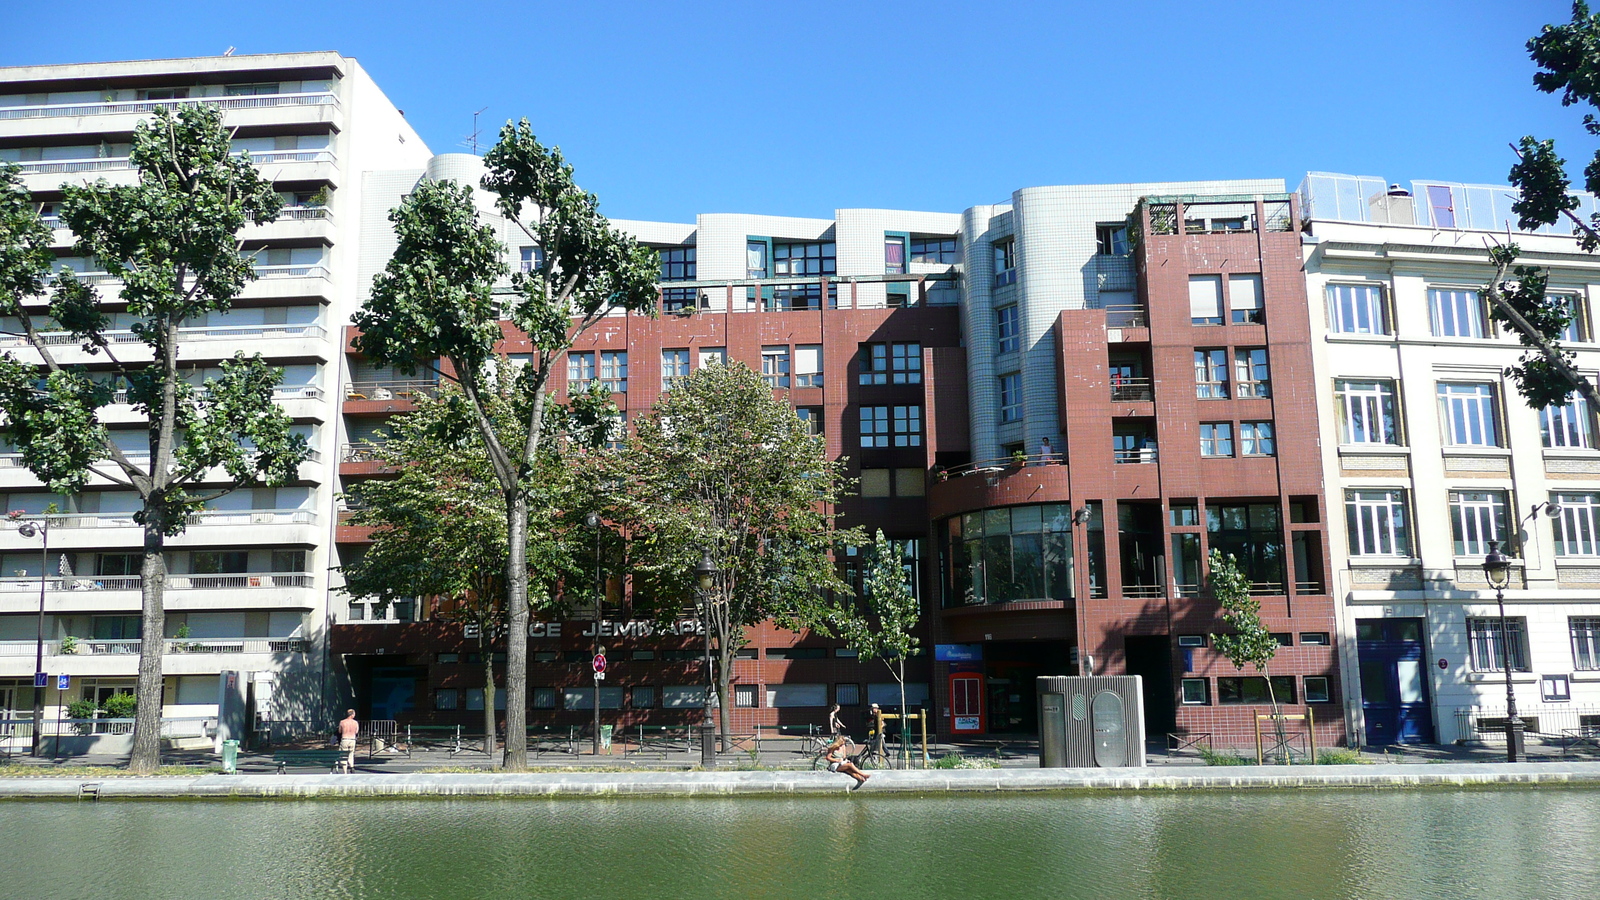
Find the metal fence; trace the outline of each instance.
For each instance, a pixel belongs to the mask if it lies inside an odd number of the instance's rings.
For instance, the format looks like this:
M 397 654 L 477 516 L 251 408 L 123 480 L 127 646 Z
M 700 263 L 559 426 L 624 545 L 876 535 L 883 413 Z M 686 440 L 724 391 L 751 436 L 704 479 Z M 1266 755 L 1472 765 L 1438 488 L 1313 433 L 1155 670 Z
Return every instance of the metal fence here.
M 1522 707 L 1519 703 L 1519 716 L 1524 722 L 1526 734 L 1548 742 L 1559 742 L 1565 738 L 1600 735 L 1600 707 L 1545 704 Z M 1504 743 L 1507 713 L 1505 707 L 1462 707 L 1454 710 L 1457 738 L 1463 740 L 1473 740 L 1488 743 Z

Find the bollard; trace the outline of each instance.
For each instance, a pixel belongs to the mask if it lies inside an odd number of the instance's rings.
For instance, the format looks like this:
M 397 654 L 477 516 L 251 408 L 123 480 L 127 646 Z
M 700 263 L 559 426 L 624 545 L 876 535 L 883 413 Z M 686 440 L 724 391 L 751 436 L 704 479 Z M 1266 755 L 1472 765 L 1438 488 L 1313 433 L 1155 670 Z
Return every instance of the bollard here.
M 716 749 L 715 745 L 716 737 L 714 724 L 708 719 L 701 727 L 701 766 L 707 768 L 713 768 L 717 765 Z

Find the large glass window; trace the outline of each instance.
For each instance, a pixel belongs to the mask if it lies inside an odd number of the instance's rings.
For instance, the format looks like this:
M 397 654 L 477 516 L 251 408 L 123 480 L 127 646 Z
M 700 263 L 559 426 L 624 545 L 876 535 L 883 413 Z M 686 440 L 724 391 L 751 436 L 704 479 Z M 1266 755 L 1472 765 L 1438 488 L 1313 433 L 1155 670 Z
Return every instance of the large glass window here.
M 1001 274 L 1015 269 L 1015 245 L 1014 240 L 1009 239 L 993 244 L 994 273 Z M 1004 281 L 1000 283 L 1010 283 Z
M 790 355 L 789 346 L 763 346 L 761 356 L 762 377 L 769 387 L 777 389 L 787 389 L 790 385 Z
M 1069 504 L 1047 504 L 987 510 L 950 518 L 942 526 L 943 602 L 946 606 L 988 604 L 1045 599 L 1072 600 L 1072 510 Z
M 1509 645 L 1512 671 L 1529 671 L 1526 643 L 1526 628 L 1525 619 L 1521 617 L 1507 618 L 1502 632 L 1502 619 L 1495 618 L 1469 618 L 1467 622 L 1473 670 L 1481 672 L 1504 671 L 1506 667 L 1506 653 Z
M 795 350 L 795 387 L 819 387 L 823 386 L 822 345 L 796 345 Z
M 1449 495 L 1455 556 L 1479 557 L 1486 555 L 1492 542 L 1504 540 L 1507 530 L 1507 499 L 1504 491 L 1452 491 Z
M 1564 492 L 1551 495 L 1551 501 L 1560 509 L 1553 522 L 1557 556 L 1600 556 L 1600 493 L 1588 492 Z
M 1394 445 L 1399 443 L 1395 399 L 1395 387 L 1390 381 L 1339 380 L 1335 382 L 1340 419 L 1340 442 L 1344 444 L 1381 444 Z
M 922 445 L 922 407 L 918 405 L 893 406 L 894 447 L 916 447 Z
M 1569 617 L 1569 624 L 1575 669 L 1587 671 L 1600 670 L 1600 617 Z
M 1227 350 L 1222 349 L 1202 349 L 1194 351 L 1194 362 L 1197 399 L 1225 399 L 1229 396 L 1228 381 Z
M 1580 395 L 1575 393 L 1568 396 L 1566 405 L 1546 407 L 1539 412 L 1543 446 L 1554 448 L 1592 449 L 1595 445 L 1593 438 L 1594 432 L 1593 419 L 1586 400 Z
M 1241 455 L 1246 456 L 1275 456 L 1275 444 L 1273 422 L 1241 422 L 1240 427 L 1240 435 Z
M 905 236 L 899 235 L 886 235 L 884 244 L 885 252 L 885 274 L 904 274 L 907 270 L 906 246 L 907 240 Z
M 1260 676 L 1227 676 L 1217 678 L 1217 703 L 1222 704 L 1267 704 L 1275 700 L 1280 704 L 1294 704 L 1296 700 L 1295 678 L 1291 676 L 1272 676 L 1270 694 L 1267 679 Z
M 861 344 L 859 383 L 864 385 L 899 384 L 920 384 L 922 380 L 922 366 L 921 345 L 917 342 L 900 342 L 891 344 L 879 343 Z
M 1202 457 L 1233 457 L 1232 423 L 1200 423 L 1200 451 Z
M 1440 382 L 1438 386 L 1438 396 L 1445 443 L 1452 446 L 1500 446 L 1495 405 L 1495 389 L 1491 383 L 1454 383 Z
M 1207 505 L 1206 514 L 1210 548 L 1234 556 L 1241 570 L 1258 589 L 1283 591 L 1284 549 L 1285 549 L 1279 509 L 1275 503 Z
M 772 250 L 776 277 L 791 275 L 806 275 L 810 276 L 831 275 L 836 273 L 836 245 L 832 242 L 812 242 L 808 243 L 774 243 Z
M 1336 333 L 1355 334 L 1390 334 L 1391 330 L 1388 322 L 1382 287 L 1375 285 L 1329 285 L 1327 291 L 1331 330 Z
M 1580 342 L 1587 342 L 1590 338 L 1590 333 L 1586 305 L 1580 297 L 1573 295 L 1559 295 L 1549 299 L 1559 299 L 1566 307 L 1570 316 L 1568 324 L 1561 333 L 1560 339 L 1563 343 Z
M 1485 336 L 1482 300 L 1477 291 L 1460 289 L 1430 289 L 1428 295 L 1434 336 L 1443 336 L 1481 338 Z
M 657 250 L 661 267 L 661 281 L 691 281 L 696 279 L 696 247 L 676 247 L 674 248 L 661 248 Z
M 577 353 L 569 351 L 568 358 L 568 379 L 569 385 L 580 389 L 596 379 L 596 355 L 592 352 Z
M 997 321 L 998 353 L 1016 352 L 1019 348 L 1019 309 L 1015 304 L 996 309 Z
M 1271 396 L 1267 349 L 1263 348 L 1237 349 L 1235 355 L 1235 371 L 1237 396 L 1241 398 L 1262 398 Z
M 860 411 L 860 438 L 862 448 L 880 448 L 889 446 L 889 406 L 861 406 Z
M 1347 527 L 1351 556 L 1410 556 L 1409 533 L 1405 491 L 1396 489 L 1378 490 L 1352 490 L 1346 492 Z
M 673 388 L 683 379 L 688 377 L 690 373 L 690 351 L 686 348 L 662 349 L 661 372 L 662 384 L 663 388 L 669 390 Z
M 768 278 L 768 243 L 764 240 L 749 240 L 747 244 L 747 278 Z
M 953 237 L 912 237 L 910 245 L 911 262 L 941 264 L 954 264 L 957 260 L 957 240 Z
M 1129 252 L 1126 223 L 1101 223 L 1096 225 L 1096 251 L 1098 255 L 1126 256 Z
M 1000 376 L 999 381 L 1000 405 L 1000 422 L 1011 422 L 1018 421 L 1022 418 L 1021 379 L 1020 373 L 1014 372 Z
M 603 351 L 601 355 L 601 380 L 608 390 L 614 393 L 625 393 L 627 389 L 627 351 Z

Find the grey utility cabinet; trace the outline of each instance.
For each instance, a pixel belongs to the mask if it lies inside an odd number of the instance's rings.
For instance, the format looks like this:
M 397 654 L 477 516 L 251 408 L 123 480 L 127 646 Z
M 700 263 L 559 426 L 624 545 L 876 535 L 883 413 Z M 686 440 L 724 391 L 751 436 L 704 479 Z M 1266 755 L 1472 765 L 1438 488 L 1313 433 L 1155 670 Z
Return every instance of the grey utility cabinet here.
M 1142 706 L 1142 681 L 1140 676 L 1045 676 L 1037 679 L 1041 749 L 1041 767 L 1113 767 L 1144 766 L 1145 733 Z

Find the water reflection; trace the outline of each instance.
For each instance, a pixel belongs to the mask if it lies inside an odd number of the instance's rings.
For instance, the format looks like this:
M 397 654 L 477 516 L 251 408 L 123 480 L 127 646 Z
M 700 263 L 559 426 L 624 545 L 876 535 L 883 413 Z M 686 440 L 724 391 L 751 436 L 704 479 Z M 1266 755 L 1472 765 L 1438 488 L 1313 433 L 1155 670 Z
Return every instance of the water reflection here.
M 1600 792 L 1546 789 L 1446 792 L 1327 792 L 1089 797 L 940 798 L 864 797 L 781 800 L 426 801 L 422 802 L 0 803 L 0 834 L 5 834 L 4 896 L 35 898 L 441 898 L 695 897 L 700 898 L 948 897 L 1159 898 L 1600 897 Z

